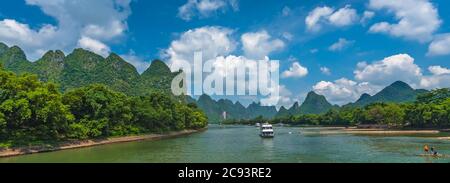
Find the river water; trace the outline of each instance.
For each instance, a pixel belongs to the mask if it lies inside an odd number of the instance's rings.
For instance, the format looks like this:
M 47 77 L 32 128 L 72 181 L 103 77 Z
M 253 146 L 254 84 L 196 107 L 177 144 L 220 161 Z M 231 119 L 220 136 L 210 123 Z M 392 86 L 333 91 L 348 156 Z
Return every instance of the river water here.
M 6 158 L 0 158 L 0 163 L 11 162 L 119 162 L 135 162 L 139 163 L 150 162 L 179 162 L 183 163 L 196 162 L 215 162 L 219 163 L 240 162 L 256 162 L 260 163 L 271 162 L 306 163 L 343 162 L 353 162 L 360 163 L 364 162 L 375 163 L 391 162 L 408 163 L 416 162 L 421 163 L 450 163 L 450 158 L 446 157 L 442 158 L 422 157 L 422 148 L 424 144 L 436 147 L 439 153 L 450 154 L 450 141 L 441 140 L 428 136 L 413 135 L 409 136 L 390 136 L 368 135 L 334 134 L 325 135 L 314 132 L 321 132 L 325 128 L 283 127 L 275 127 L 275 139 L 263 139 L 258 136 L 258 128 L 250 126 L 225 126 L 211 125 L 207 131 L 187 136 L 157 141 L 142 141 L 108 145 L 28 155 Z

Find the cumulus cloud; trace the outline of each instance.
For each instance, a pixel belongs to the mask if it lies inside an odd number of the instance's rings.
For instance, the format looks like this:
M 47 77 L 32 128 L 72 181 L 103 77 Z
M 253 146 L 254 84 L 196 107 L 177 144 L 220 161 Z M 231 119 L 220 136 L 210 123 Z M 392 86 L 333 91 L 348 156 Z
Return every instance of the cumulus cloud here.
M 21 46 L 31 59 L 36 59 L 39 57 L 46 51 L 41 48 L 47 46 L 46 43 L 54 37 L 57 32 L 57 28 L 51 25 L 45 25 L 38 30 L 34 30 L 30 28 L 27 24 L 24 24 L 12 19 L 5 19 L 0 22 L 0 40 L 11 46 L 13 45 L 17 45 Z M 53 42 L 50 43 L 54 45 L 59 43 Z
M 439 66 L 432 66 L 428 67 L 428 70 L 434 75 L 441 75 L 450 74 L 450 69 Z
M 422 75 L 421 69 L 414 62 L 414 58 L 413 58 L 407 54 L 400 54 L 387 57 L 380 61 L 375 62 L 371 64 L 359 63 L 359 67 L 354 71 L 355 77 L 358 81 L 367 81 L 376 84 L 382 85 L 386 85 L 396 81 L 401 80 L 408 83 L 417 83 Z
M 425 76 L 421 79 L 420 84 L 421 87 L 428 89 L 445 88 L 449 88 L 450 86 L 450 74 L 444 74 L 442 75 L 437 75 Z
M 357 100 L 362 94 L 367 93 L 372 95 L 376 93 L 376 92 L 380 90 L 380 86 L 373 85 L 367 82 L 363 82 L 359 83 L 355 81 L 346 78 L 342 78 L 333 82 L 327 81 L 321 81 L 313 86 L 313 90 L 317 93 L 325 96 L 331 102 L 335 104 L 342 105 L 348 103 L 348 102 Z
M 243 56 L 232 55 L 238 44 L 232 39 L 233 30 L 222 27 L 213 27 L 207 26 L 189 30 L 181 34 L 180 37 L 173 41 L 167 49 L 163 51 L 163 57 L 167 59 L 172 70 L 184 69 L 188 77 L 192 75 L 192 68 L 194 61 L 194 53 L 202 51 L 203 69 L 212 67 L 212 70 L 201 74 L 204 80 L 203 83 L 197 83 L 197 79 L 191 83 L 187 83 L 188 87 L 202 87 L 202 84 L 208 83 L 207 79 L 217 78 L 221 80 L 227 77 L 229 73 L 242 68 L 246 69 L 253 68 L 257 68 L 258 64 L 261 62 L 271 65 L 271 70 L 278 71 L 279 65 L 277 61 L 273 61 L 266 57 L 262 59 L 256 59 Z M 241 81 L 235 83 L 235 87 L 244 88 L 246 94 L 253 95 L 257 95 L 258 90 L 262 96 L 261 91 L 255 83 L 268 87 L 268 91 L 276 92 L 279 88 L 278 81 L 272 80 L 272 78 L 265 80 L 258 80 L 258 72 L 246 72 L 242 73 L 236 73 L 235 81 Z M 274 105 L 278 103 L 273 103 L 276 95 L 272 96 L 264 96 L 260 101 Z M 224 93 L 216 93 L 206 93 L 212 95 L 217 95 L 229 92 L 227 91 L 220 91 Z M 192 88 L 188 88 L 189 92 L 195 95 L 200 93 L 192 92 Z M 238 78 L 244 78 L 245 82 L 238 80 Z M 223 84 L 228 87 L 225 81 Z M 185 68 L 190 67 L 190 71 Z M 251 91 L 257 91 L 252 94 Z M 218 83 L 219 87 L 222 84 Z M 208 92 L 210 91 L 202 90 Z
M 164 51 L 163 56 L 169 60 L 169 65 L 171 65 L 172 70 L 177 70 L 184 65 L 182 63 L 193 63 L 194 53 L 201 51 L 203 56 L 203 60 L 206 61 L 217 57 L 231 54 L 236 48 L 237 44 L 231 37 L 233 30 L 227 28 L 214 26 L 207 26 L 189 30 L 185 32 L 177 39 L 171 42 L 170 47 Z
M 344 38 L 339 38 L 337 42 L 332 44 L 329 48 L 330 51 L 341 51 L 349 47 L 354 44 L 355 41 L 351 40 L 348 40 Z
M 308 74 L 308 70 L 307 68 L 302 66 L 299 62 L 294 62 L 290 67 L 290 68 L 282 73 L 282 77 L 285 78 L 300 78 L 306 76 Z
M 98 54 L 104 57 L 108 56 L 109 52 L 110 52 L 110 48 L 106 45 L 99 41 L 88 37 L 84 37 L 84 35 L 78 42 L 78 47 L 80 47 L 88 50 Z
M 360 21 L 362 24 L 367 24 L 368 20 L 369 21 L 374 17 L 375 13 L 371 11 L 365 11 L 363 14 L 363 16 Z
M 255 59 L 261 59 L 267 56 L 272 52 L 277 51 L 285 47 L 285 43 L 282 40 L 278 39 L 273 39 L 269 34 L 267 31 L 263 30 L 262 31 L 256 32 L 252 32 L 246 33 L 241 36 L 241 40 L 244 52 L 247 57 Z
M 439 28 L 442 22 L 439 18 L 438 11 L 429 0 L 405 0 L 401 1 L 381 0 L 370 0 L 369 4 L 369 8 L 376 10 L 380 10 L 384 9 L 394 14 L 395 18 L 398 22 L 396 23 L 380 22 L 371 26 L 369 32 L 374 33 L 384 33 L 392 36 L 397 37 L 424 42 L 430 41 L 433 37 L 434 32 Z
M 433 74 L 429 76 L 424 76 L 421 80 L 420 85 L 421 87 L 433 89 L 434 88 L 439 88 L 450 87 L 450 69 L 439 66 L 431 66 L 427 69 Z
M 201 18 L 205 18 L 210 16 L 220 11 L 224 12 L 228 9 L 226 8 L 230 8 L 234 11 L 238 11 L 239 9 L 238 1 L 236 0 L 188 0 L 187 2 L 178 9 L 178 17 L 186 21 L 190 21 L 193 18 L 197 16 Z
M 106 43 L 111 43 L 116 39 L 124 35 L 128 28 L 126 21 L 131 12 L 130 7 L 131 0 L 98 0 L 94 1 L 88 0 L 80 0 L 75 3 L 68 1 L 27 0 L 25 4 L 39 7 L 45 14 L 55 19 L 58 25 L 43 24 L 40 28 L 35 29 L 30 27 L 28 24 L 17 21 L 18 20 L 6 19 L 0 21 L 0 40 L 10 45 L 17 45 L 23 48 L 29 57 L 34 60 L 38 59 L 46 50 L 53 49 L 61 49 L 66 52 L 70 51 L 80 43 L 87 43 L 87 39 L 91 42 L 102 43 L 97 45 L 101 45 L 106 46 Z M 104 51 L 110 48 L 100 50 L 100 54 L 104 54 Z
M 444 34 L 436 36 L 429 46 L 427 55 L 430 56 L 436 56 L 449 55 L 450 53 L 450 33 L 446 34 Z
M 346 6 L 336 11 L 333 8 L 325 6 L 316 8 L 309 13 L 305 20 L 306 25 L 308 31 L 320 31 L 323 25 L 330 25 L 338 27 L 341 27 L 351 25 L 359 21 L 359 17 L 356 10 L 352 8 L 351 7 L 350 5 L 346 5 Z

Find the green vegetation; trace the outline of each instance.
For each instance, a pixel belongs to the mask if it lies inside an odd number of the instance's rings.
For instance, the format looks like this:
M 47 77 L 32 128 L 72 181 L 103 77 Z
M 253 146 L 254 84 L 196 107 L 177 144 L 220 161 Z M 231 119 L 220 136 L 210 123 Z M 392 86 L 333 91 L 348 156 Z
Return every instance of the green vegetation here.
M 391 128 L 439 128 L 450 127 L 450 89 L 444 88 L 425 93 L 418 96 L 416 101 L 412 103 L 376 103 L 370 104 L 364 107 L 343 107 L 339 109 L 334 108 L 323 114 L 290 115 L 285 117 L 280 117 L 269 120 L 261 117 L 250 120 L 230 120 L 226 122 L 229 124 L 254 124 L 259 122 L 280 123 L 295 125 L 328 125 L 345 126 L 363 124 L 368 124 L 385 125 Z
M 172 73 L 168 67 L 164 62 L 157 60 L 153 61 L 150 67 L 140 76 L 134 66 L 130 64 L 117 55 L 112 53 L 106 58 L 89 51 L 80 48 L 76 49 L 66 57 L 63 52 L 58 50 L 54 51 L 49 51 L 41 58 L 34 62 L 28 61 L 23 51 L 18 46 L 9 47 L 0 42 L 0 63 L 6 69 L 18 74 L 29 73 L 37 75 L 40 81 L 57 83 L 61 91 L 65 91 L 93 84 L 103 84 L 115 91 L 119 91 L 132 96 L 142 96 L 154 92 L 160 92 L 169 93 L 172 78 L 181 73 L 177 72 Z
M 185 129 L 198 129 L 207 126 L 207 117 L 199 110 L 195 104 L 187 104 L 176 100 L 172 97 L 159 92 L 154 92 L 145 96 L 131 97 L 121 92 L 114 91 L 103 85 L 97 84 L 88 85 L 84 87 L 71 89 L 62 95 L 57 86 L 49 82 L 41 82 L 36 75 L 28 74 L 19 75 L 6 71 L 1 66 L 0 71 L 0 145 L 5 146 L 27 145 L 42 142 L 54 142 L 65 140 L 98 138 L 154 132 L 174 131 Z

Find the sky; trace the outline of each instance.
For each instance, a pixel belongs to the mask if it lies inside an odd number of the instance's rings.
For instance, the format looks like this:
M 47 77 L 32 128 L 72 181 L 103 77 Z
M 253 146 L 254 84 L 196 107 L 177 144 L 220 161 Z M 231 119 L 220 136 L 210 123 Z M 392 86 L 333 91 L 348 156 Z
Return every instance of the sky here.
M 126 0 L 7 0 L 0 7 L 0 41 L 10 46 L 17 45 L 24 49 L 29 60 L 34 61 L 38 59 L 48 50 L 61 49 L 68 55 L 74 48 L 82 47 L 106 57 L 113 51 L 135 66 L 139 72 L 144 72 L 153 59 L 161 59 L 171 65 L 184 61 L 192 62 L 193 52 L 202 50 L 204 59 L 231 64 L 238 60 L 249 61 L 264 59 L 279 60 L 280 79 L 277 87 L 280 92 L 274 103 L 268 102 L 264 105 L 290 106 L 295 102 L 302 102 L 310 90 L 325 96 L 331 103 L 341 105 L 357 100 L 363 93 L 374 94 L 378 92 L 384 87 L 398 80 L 406 82 L 414 88 L 434 89 L 450 86 L 450 2 L 446 0 L 301 0 L 174 0 L 160 1 Z M 228 98 L 246 105 L 265 96 L 214 96 L 214 98 Z

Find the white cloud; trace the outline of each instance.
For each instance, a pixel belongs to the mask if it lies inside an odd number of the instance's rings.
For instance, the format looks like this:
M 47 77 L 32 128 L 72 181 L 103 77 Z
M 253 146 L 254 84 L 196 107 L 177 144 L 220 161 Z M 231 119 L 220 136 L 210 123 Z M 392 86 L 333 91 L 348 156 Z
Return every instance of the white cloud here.
M 433 5 L 432 3 L 427 0 L 404 0 L 400 1 L 384 0 L 370 0 L 369 6 L 371 9 L 378 10 L 386 9 L 389 12 L 393 13 L 398 21 L 397 23 L 380 22 L 375 24 L 370 28 L 369 32 L 374 33 L 383 33 L 388 34 L 395 37 L 400 37 L 411 40 L 416 40 L 422 42 L 426 42 L 431 40 L 435 31 L 439 28 L 442 22 L 439 18 L 438 11 Z
M 425 77 L 421 78 L 420 85 L 422 88 L 430 89 L 443 88 L 449 88 L 450 86 L 450 74 L 441 74 L 443 75 L 439 75 L 423 76 Z
M 5 19 L 0 22 L 0 41 L 4 42 L 9 45 L 18 45 L 22 47 L 27 54 L 27 56 L 33 59 L 36 59 L 42 55 L 44 51 L 41 47 L 46 47 L 45 43 L 46 43 L 54 37 L 57 32 L 57 28 L 51 25 L 45 25 L 38 30 L 33 30 L 26 24 L 21 23 L 11 19 Z
M 241 40 L 243 47 L 243 52 L 244 50 L 246 56 L 253 59 L 261 59 L 267 56 L 272 52 L 277 51 L 285 47 L 285 45 L 283 41 L 279 39 L 274 39 L 269 35 L 267 31 L 263 30 L 262 31 L 256 32 L 252 32 L 246 33 L 241 36 Z
M 305 67 L 304 67 L 297 62 L 294 62 L 290 67 L 290 68 L 282 73 L 282 77 L 285 78 L 300 78 L 306 76 L 308 73 L 308 69 Z
M 333 25 L 340 27 L 343 26 L 347 26 L 352 24 L 358 21 L 359 17 L 355 9 L 352 9 L 350 5 L 346 5 L 345 7 L 338 10 L 332 14 L 331 14 L 329 18 L 329 22 Z
M 0 40 L 10 45 L 19 45 L 33 61 L 37 59 L 47 50 L 54 49 L 61 49 L 66 52 L 71 51 L 85 37 L 87 37 L 103 44 L 110 43 L 124 35 L 127 29 L 127 19 L 131 12 L 130 7 L 130 0 L 80 0 L 75 3 L 71 1 L 66 1 L 30 0 L 26 0 L 26 4 L 39 7 L 45 14 L 55 19 L 58 25 L 43 24 L 40 28 L 34 29 L 29 26 L 25 23 L 18 22 L 17 20 L 5 19 L 0 21 Z
M 120 55 L 123 59 L 134 66 L 140 74 L 144 72 L 150 66 L 150 62 L 148 61 L 146 61 L 137 56 L 135 52 L 132 50 L 130 50 L 128 54 Z
M 427 55 L 430 56 L 434 56 L 449 55 L 450 53 L 450 33 L 446 34 L 444 34 L 436 36 L 429 46 Z
M 369 21 L 374 17 L 375 13 L 371 11 L 365 11 L 363 14 L 363 16 L 360 21 L 362 24 L 365 24 Z
M 313 32 L 321 30 L 323 24 L 330 25 L 338 27 L 348 26 L 353 24 L 357 22 L 359 19 L 359 17 L 355 9 L 351 8 L 350 4 L 336 11 L 333 8 L 325 6 L 323 7 L 318 7 L 311 11 L 306 18 L 305 21 L 307 28 L 308 31 L 313 31 Z
M 208 77 L 219 78 L 223 78 L 227 75 L 227 71 L 239 68 L 257 68 L 258 61 L 265 61 L 274 66 L 274 69 L 278 70 L 279 66 L 276 61 L 272 61 L 267 57 L 261 60 L 258 60 L 244 56 L 237 56 L 232 54 L 235 50 L 237 43 L 232 38 L 233 30 L 221 27 L 203 27 L 192 30 L 189 30 L 181 34 L 179 38 L 171 42 L 170 47 L 163 51 L 163 57 L 166 57 L 172 70 L 177 70 L 180 68 L 185 68 L 186 75 L 192 75 L 192 70 L 188 71 L 185 67 L 192 67 L 194 56 L 194 52 L 202 51 L 203 61 L 209 64 L 205 64 L 204 67 L 210 67 L 207 65 L 212 64 L 213 70 L 209 73 L 203 73 L 203 78 L 205 81 Z M 247 83 L 259 83 L 259 85 L 267 86 L 271 85 L 270 90 L 273 91 L 278 88 L 270 83 L 278 83 L 271 80 L 257 81 L 258 76 L 256 72 L 247 72 L 245 77 L 242 77 L 248 82 L 237 82 L 236 86 L 247 89 L 244 91 L 248 94 L 249 91 L 258 91 L 255 85 L 250 85 Z M 188 86 L 202 87 L 202 83 L 197 83 L 197 80 L 195 80 L 188 84 Z M 261 100 L 264 101 L 269 102 L 274 100 L 267 101 L 271 96 L 268 97 Z M 192 89 L 187 88 L 191 94 L 192 93 Z M 250 79 L 257 79 L 255 80 L 250 81 Z
M 335 104 L 341 105 L 357 100 L 362 94 L 367 93 L 372 95 L 379 91 L 380 87 L 371 84 L 367 82 L 363 82 L 359 83 L 355 81 L 350 80 L 346 78 L 342 78 L 333 82 L 325 81 L 321 81 L 313 86 L 313 90 L 317 93 L 323 95 L 331 102 Z
M 371 64 L 363 63 L 358 64 L 359 67 L 354 71 L 355 77 L 358 81 L 367 81 L 374 84 L 382 85 L 386 85 L 399 80 L 409 83 L 413 84 L 418 82 L 422 76 L 421 70 L 414 62 L 414 58 L 413 58 L 407 54 L 398 54 L 383 59 L 383 60 L 375 62 Z
M 450 74 L 450 69 L 439 66 L 432 66 L 428 67 L 428 70 L 434 75 L 443 75 Z
M 168 49 L 164 50 L 163 57 L 167 58 L 171 66 L 172 70 L 177 70 L 181 67 L 183 63 L 193 63 L 194 52 L 202 52 L 204 62 L 205 61 L 212 59 L 214 59 L 219 56 L 223 56 L 231 54 L 236 48 L 237 44 L 231 37 L 233 30 L 227 28 L 219 27 L 211 27 L 207 26 L 186 31 L 176 40 L 172 41 Z
M 329 48 L 330 51 L 341 51 L 354 44 L 354 41 L 350 40 L 346 40 L 345 38 L 339 38 L 339 39 L 336 43 L 332 44 Z
M 333 13 L 334 9 L 326 6 L 324 7 L 318 7 L 311 11 L 308 15 L 305 20 L 306 26 L 307 24 L 307 29 L 311 31 L 319 31 L 321 28 L 321 23 L 319 22 L 324 21 L 321 19 L 328 17 Z
M 88 37 L 84 37 L 84 35 L 78 42 L 78 46 L 87 50 L 91 51 L 100 55 L 104 57 L 107 57 L 110 52 L 110 48 L 106 45 L 99 41 Z
M 321 67 L 320 70 L 323 74 L 327 75 L 331 75 L 331 70 L 327 67 Z
M 186 21 L 190 21 L 193 17 L 198 16 L 198 17 L 203 18 L 208 17 L 219 11 L 225 12 L 228 7 L 230 7 L 234 11 L 238 11 L 239 9 L 238 1 L 236 0 L 188 0 L 187 2 L 178 9 L 178 16 L 182 19 Z

